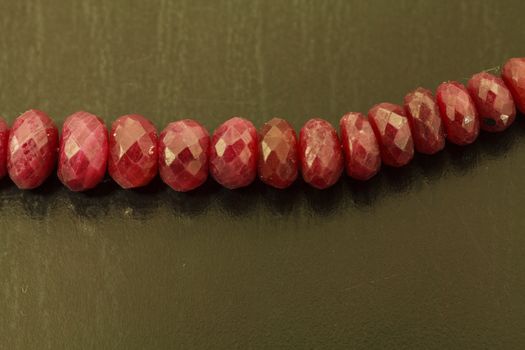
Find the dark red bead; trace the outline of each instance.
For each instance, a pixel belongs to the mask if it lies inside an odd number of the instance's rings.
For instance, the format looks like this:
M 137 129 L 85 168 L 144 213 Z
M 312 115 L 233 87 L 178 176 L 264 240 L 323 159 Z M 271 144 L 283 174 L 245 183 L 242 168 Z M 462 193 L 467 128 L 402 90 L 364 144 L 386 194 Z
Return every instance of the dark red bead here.
M 369 110 L 368 117 L 377 138 L 379 144 L 383 163 L 395 167 L 400 167 L 410 162 L 414 154 L 414 146 L 409 124 L 402 107 L 391 103 L 380 103 Z
M 157 134 L 155 127 L 149 120 L 140 115 L 126 115 L 119 118 L 113 122 L 109 138 L 109 150 L 108 169 L 111 176 L 121 187 L 126 189 L 139 187 L 147 185 L 156 175 L 158 167 L 158 157 Z
M 425 154 L 433 154 L 443 149 L 445 145 L 445 140 L 443 124 L 440 115 L 438 106 L 431 91 L 423 88 L 418 88 L 413 91 L 408 93 L 404 99 L 404 106 L 406 115 L 410 125 L 416 151 Z
M 255 178 L 257 173 L 258 143 L 257 131 L 251 122 L 245 119 L 238 117 L 234 117 L 225 122 L 216 129 L 212 137 L 210 153 L 210 172 L 214 179 L 220 184 L 229 189 L 233 189 L 247 186 L 252 183 Z
M 295 181 L 298 175 L 298 164 L 297 137 L 293 127 L 285 120 L 278 118 L 273 118 L 262 126 L 259 141 L 259 152 L 258 171 L 261 181 L 271 186 L 281 189 L 288 187 Z
M 57 174 L 62 183 L 72 191 L 82 191 L 93 188 L 100 183 L 106 173 L 106 169 L 108 156 L 108 136 L 107 129 L 104 122 L 98 117 L 92 114 L 85 112 L 77 112 L 68 117 L 64 122 L 60 141 L 60 145 Z
M 502 79 L 486 72 L 482 72 L 472 76 L 468 83 L 467 88 L 475 104 L 480 120 L 480 125 L 481 129 L 491 132 L 497 132 L 502 131 L 509 127 L 514 121 L 516 114 L 516 110 L 513 98 L 509 90 Z
M 329 122 L 318 118 L 310 119 L 302 128 L 299 137 L 299 154 L 303 179 L 312 186 L 319 189 L 325 189 L 335 184 L 340 177 L 344 166 L 341 144 L 336 131 Z
M 8 147 L 9 129 L 8 125 L 4 119 L 0 116 L 0 180 L 7 174 L 7 157 Z
M 345 159 L 345 166 L 348 176 L 358 180 L 367 180 L 375 175 L 379 171 L 381 164 L 381 159 L 379 146 L 377 140 L 370 123 L 364 115 L 360 113 L 355 113 L 351 112 L 343 116 L 340 121 L 341 138 Z
M 54 123 L 44 112 L 36 110 L 29 110 L 16 119 L 11 129 L 8 144 L 8 153 L 7 164 L 9 176 L 16 185 L 21 189 L 32 189 L 41 185 L 49 176 L 53 171 L 56 163 L 58 147 L 58 131 Z
M 184 192 L 192 190 L 200 186 L 206 181 L 208 174 L 208 165 L 210 138 L 208 132 L 202 125 L 195 121 L 190 119 L 185 119 L 168 124 L 159 136 L 159 172 L 163 181 L 176 191 Z
M 525 113 L 525 58 L 512 58 L 507 61 L 503 67 L 502 72 L 502 77 L 506 85 L 511 92 L 515 103 L 517 107 L 521 112 L 521 113 Z
M 480 128 L 478 115 L 474 103 L 467 90 L 463 85 L 457 82 L 452 81 L 440 84 L 437 89 L 437 101 L 445 128 L 447 140 L 458 145 L 466 145 L 475 141 L 479 133 Z

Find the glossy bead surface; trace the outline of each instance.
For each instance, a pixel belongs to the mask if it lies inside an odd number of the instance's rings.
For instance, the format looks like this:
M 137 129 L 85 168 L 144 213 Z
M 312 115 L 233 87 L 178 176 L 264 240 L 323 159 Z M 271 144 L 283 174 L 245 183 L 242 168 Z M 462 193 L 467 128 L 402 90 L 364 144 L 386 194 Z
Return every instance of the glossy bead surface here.
M 17 118 L 14 123 L 10 132 L 8 144 L 7 166 L 9 175 L 13 182 L 21 189 L 32 189 L 41 185 L 49 176 L 53 171 L 56 163 L 58 147 L 58 131 L 52 120 L 43 112 L 36 110 L 29 110 Z
M 376 137 L 370 124 L 366 117 L 360 113 L 348 113 L 340 119 L 341 141 L 343 147 L 345 162 L 345 166 L 348 176 L 358 180 L 367 180 L 373 176 L 379 171 L 381 164 L 381 159 L 379 147 Z
M 210 138 L 207 130 L 196 121 L 189 119 L 169 123 L 159 136 L 159 173 L 163 181 L 173 189 L 180 192 L 184 192 L 192 190 L 200 186 L 206 181 L 208 174 L 208 165 Z
M 106 169 L 108 154 L 108 138 L 106 126 L 100 118 L 92 114 L 82 111 L 73 114 L 66 119 L 63 125 L 62 134 L 60 140 L 60 144 L 57 174 L 62 183 L 72 191 L 82 191 L 93 188 L 100 183 L 106 173 Z
M 273 118 L 262 126 L 260 133 L 258 171 L 261 181 L 271 186 L 281 189 L 288 187 L 295 181 L 298 175 L 298 163 L 297 138 L 294 128 L 286 121 L 279 118 Z
M 257 132 L 251 121 L 238 117 L 233 117 L 225 122 L 216 129 L 212 137 L 210 152 L 210 173 L 217 182 L 228 189 L 233 189 L 247 186 L 252 183 L 256 176 L 257 172 L 258 149 Z
M 452 81 L 440 84 L 437 89 L 437 102 L 439 107 L 442 120 L 444 124 L 447 138 L 450 142 L 459 145 L 466 145 L 475 141 L 479 133 L 480 128 L 478 115 L 473 101 L 465 87 L 460 83 Z
M 425 154 L 433 154 L 443 149 L 445 145 L 445 141 L 444 130 L 438 106 L 431 91 L 423 88 L 418 88 L 407 94 L 404 99 L 404 104 L 405 112 L 409 122 L 416 151 Z
M 506 85 L 511 92 L 515 103 L 517 107 L 521 112 L 521 113 L 525 113 L 525 58 L 512 58 L 507 61 L 503 67 L 502 72 L 502 77 Z
M 113 122 L 109 138 L 109 151 L 108 168 L 110 176 L 123 188 L 134 188 L 147 185 L 156 175 L 158 167 L 158 158 L 157 133 L 154 125 L 144 117 L 140 115 L 126 115 L 119 118 Z
M 502 79 L 486 72 L 481 72 L 473 76 L 468 83 L 467 88 L 476 106 L 480 121 L 480 128 L 485 131 L 494 132 L 502 131 L 509 127 L 514 121 L 516 114 L 516 110 L 513 98 L 509 90 L 506 86 Z
M 299 137 L 299 153 L 302 175 L 305 182 L 318 189 L 325 189 L 335 184 L 341 176 L 344 164 L 341 144 L 336 131 L 329 122 L 318 118 L 310 119 L 302 128 Z
M 7 174 L 7 153 L 8 147 L 9 129 L 8 125 L 4 119 L 0 116 L 0 180 Z
M 414 146 L 409 124 L 402 107 L 391 103 L 380 103 L 369 110 L 368 117 L 377 139 L 380 147 L 382 162 L 387 165 L 395 167 L 400 167 L 410 162 L 414 154 Z

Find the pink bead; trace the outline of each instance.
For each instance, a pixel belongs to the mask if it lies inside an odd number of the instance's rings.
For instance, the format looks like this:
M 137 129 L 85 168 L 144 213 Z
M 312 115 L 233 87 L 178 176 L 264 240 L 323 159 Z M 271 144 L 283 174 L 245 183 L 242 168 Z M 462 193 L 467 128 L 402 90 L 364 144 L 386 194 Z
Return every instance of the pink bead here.
M 348 176 L 358 180 L 367 180 L 374 176 L 379 171 L 381 164 L 380 149 L 375 135 L 369 122 L 363 114 L 351 112 L 343 116 L 340 121 L 341 139 L 345 157 L 345 165 Z
M 515 103 L 518 109 L 523 113 L 525 113 L 525 58 L 510 58 L 505 64 L 502 70 L 502 77 L 506 85 L 511 92 Z
M 17 118 L 14 123 L 10 133 L 8 145 L 7 166 L 10 178 L 21 189 L 32 189 L 41 185 L 53 171 L 57 157 L 58 135 L 58 131 L 52 120 L 43 112 L 36 110 L 29 110 Z
M 208 164 L 210 140 L 207 130 L 200 124 L 194 120 L 187 119 L 170 123 L 161 133 L 159 139 L 159 172 L 162 180 L 174 190 L 182 192 L 189 191 L 198 187 L 206 181 L 208 174 Z
M 340 177 L 343 170 L 343 157 L 341 144 L 336 131 L 329 122 L 319 118 L 315 118 L 309 120 L 301 129 L 299 137 L 299 147 L 302 175 L 305 182 L 318 189 L 325 189 L 335 184 Z
M 473 101 L 465 87 L 461 84 L 457 82 L 452 81 L 440 84 L 437 89 L 437 101 L 442 119 L 445 127 L 447 140 L 458 145 L 466 145 L 475 141 L 479 133 L 480 128 L 478 115 Z
M 238 117 L 233 117 L 225 122 L 216 129 L 212 137 L 210 153 L 210 172 L 214 179 L 220 184 L 229 189 L 234 189 L 247 186 L 252 183 L 255 178 L 257 173 L 258 143 L 257 131 L 251 122 L 245 119 Z
M 410 124 L 412 136 L 414 141 L 415 148 L 419 153 L 428 154 L 434 154 L 443 149 L 445 145 L 444 127 L 440 115 L 438 106 L 431 91 L 423 88 L 419 88 L 407 94 L 404 99 L 404 106 L 406 115 Z
M 296 179 L 298 175 L 298 166 L 297 137 L 293 127 L 285 120 L 278 118 L 274 118 L 263 125 L 260 134 L 259 146 L 260 144 L 258 168 L 260 180 L 265 183 L 276 188 L 283 189 L 290 186 Z
M 7 159 L 8 147 L 9 129 L 8 125 L 4 119 L 0 116 L 0 180 L 7 174 Z
M 482 130 L 493 132 L 503 131 L 513 123 L 516 115 L 516 110 L 513 98 L 509 90 L 505 85 L 502 79 L 486 72 L 481 72 L 473 76 L 469 81 L 467 87 L 470 94 L 474 102 L 478 112 L 480 120 L 480 126 Z
M 370 122 L 378 141 L 380 148 L 382 160 L 384 164 L 395 167 L 400 167 L 410 162 L 414 154 L 414 146 L 409 124 L 402 107 L 391 103 L 382 103 L 375 106 L 370 109 L 368 116 Z
M 73 114 L 66 119 L 64 123 L 61 136 L 57 174 L 62 183 L 72 191 L 82 191 L 93 188 L 100 183 L 105 174 L 108 156 L 108 138 L 106 126 L 100 118 L 92 114 L 81 111 Z
M 111 176 L 121 187 L 126 189 L 139 187 L 147 185 L 156 175 L 158 167 L 158 158 L 157 133 L 154 125 L 148 120 L 140 115 L 126 115 L 119 118 L 113 122 L 109 138 L 109 150 L 108 169 Z

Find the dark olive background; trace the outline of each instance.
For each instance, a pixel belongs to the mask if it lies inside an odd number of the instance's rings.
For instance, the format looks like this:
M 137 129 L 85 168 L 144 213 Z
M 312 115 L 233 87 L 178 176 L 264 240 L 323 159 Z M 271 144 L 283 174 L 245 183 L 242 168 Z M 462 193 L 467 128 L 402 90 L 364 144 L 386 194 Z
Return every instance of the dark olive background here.
M 330 190 L 317 191 L 300 182 L 283 192 L 256 183 L 244 190 L 226 191 L 210 180 L 203 188 L 188 194 L 174 193 L 157 179 L 144 190 L 122 191 L 109 179 L 88 194 L 69 193 L 54 176 L 36 191 L 20 191 L 8 179 L 0 182 L 0 349 L 108 349 L 389 348 L 440 349 L 467 348 L 516 349 L 525 346 L 525 121 L 522 115 L 508 132 L 495 135 L 483 133 L 475 144 L 462 148 L 450 146 L 434 157 L 419 157 L 401 170 L 384 169 L 372 182 L 358 183 L 345 177 Z M 389 1 L 306 0 L 154 1 L 18 1 L 0 0 L 0 113 L 11 122 L 23 111 L 34 107 L 48 112 L 60 125 L 66 116 L 78 110 L 90 111 L 110 122 L 121 114 L 140 113 L 150 118 L 160 130 L 171 120 L 189 117 L 199 120 L 211 130 L 232 115 L 246 116 L 259 126 L 272 116 L 283 116 L 298 129 L 309 117 L 320 116 L 336 124 L 345 111 L 367 111 L 375 102 L 400 102 L 407 91 L 421 85 L 433 89 L 443 80 L 456 79 L 464 82 L 475 72 L 500 66 L 508 57 L 525 56 L 522 1 Z

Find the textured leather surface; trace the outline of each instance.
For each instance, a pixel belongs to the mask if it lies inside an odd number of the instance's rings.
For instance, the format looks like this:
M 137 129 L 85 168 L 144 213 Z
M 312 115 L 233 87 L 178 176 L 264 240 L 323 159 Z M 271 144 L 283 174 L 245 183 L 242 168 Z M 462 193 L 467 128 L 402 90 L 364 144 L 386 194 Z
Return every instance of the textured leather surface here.
M 226 190 L 211 182 L 191 194 L 176 194 L 158 180 L 143 190 L 123 191 L 109 180 L 86 195 L 69 192 L 53 178 L 37 191 L 19 191 L 7 180 L 0 182 L 0 349 L 370 349 L 520 349 L 525 343 L 525 119 L 521 115 L 507 132 L 495 135 L 483 133 L 476 143 L 466 148 L 448 146 L 438 156 L 420 157 L 401 170 L 385 169 L 371 182 L 358 183 L 345 178 L 329 191 L 316 191 L 299 182 L 287 191 L 275 191 L 258 183 L 239 192 Z M 443 80 L 456 79 L 464 82 L 475 72 L 501 65 L 510 56 L 525 56 L 522 1 L 480 1 L 216 0 L 2 1 L 0 17 L 0 113 L 10 121 L 29 107 L 45 110 L 60 124 L 68 114 L 84 109 L 101 116 L 108 124 L 121 114 L 140 113 L 150 118 L 160 130 L 172 119 L 195 117 L 211 130 L 232 115 L 246 116 L 258 126 L 276 114 L 287 119 L 298 129 L 309 117 L 320 116 L 335 124 L 346 111 L 366 112 L 375 102 L 401 102 L 405 93 L 418 86 L 434 89 Z

